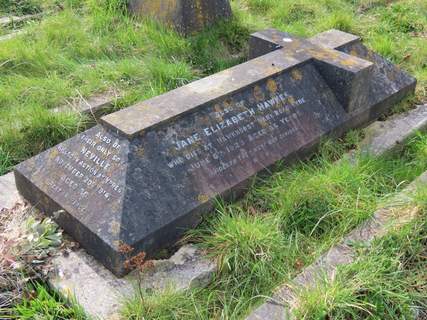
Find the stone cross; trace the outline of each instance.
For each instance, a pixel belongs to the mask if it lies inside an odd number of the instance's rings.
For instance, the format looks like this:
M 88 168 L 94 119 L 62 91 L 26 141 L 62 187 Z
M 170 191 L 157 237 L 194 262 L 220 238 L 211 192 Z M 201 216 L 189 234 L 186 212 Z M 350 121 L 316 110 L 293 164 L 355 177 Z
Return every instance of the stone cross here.
M 172 26 L 179 32 L 183 34 L 190 34 L 200 30 L 220 20 L 225 20 L 231 17 L 232 13 L 229 0 L 130 0 L 128 6 L 130 11 L 137 15 L 152 17 L 162 22 Z
M 25 198 L 51 216 L 91 254 L 117 275 L 125 275 L 129 253 L 124 252 L 123 245 L 132 247 L 134 256 L 143 251 L 150 257 L 160 249 L 174 245 L 184 232 L 198 224 L 203 214 L 211 212 L 216 196 L 232 199 L 240 194 L 254 175 L 271 167 L 280 159 L 287 162 L 304 157 L 314 150 L 323 137 L 341 135 L 347 130 L 361 126 L 373 121 L 405 95 L 414 91 L 415 80 L 378 55 L 367 49 L 356 36 L 333 30 L 305 40 L 272 29 L 253 34 L 250 43 L 251 60 L 244 63 L 103 117 L 100 124 L 17 166 L 15 173 L 18 189 Z

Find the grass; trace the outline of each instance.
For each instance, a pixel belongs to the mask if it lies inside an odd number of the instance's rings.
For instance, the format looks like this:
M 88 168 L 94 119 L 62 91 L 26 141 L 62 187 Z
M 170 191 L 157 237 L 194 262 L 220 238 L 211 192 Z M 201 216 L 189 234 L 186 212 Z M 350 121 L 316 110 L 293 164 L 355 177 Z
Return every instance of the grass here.
M 50 291 L 43 284 L 35 283 L 31 285 L 31 295 L 14 308 L 10 314 L 1 319 L 10 319 L 31 320 L 35 319 L 52 320 L 63 320 L 67 319 L 80 320 L 84 320 L 88 319 L 83 310 L 75 304 L 70 305 L 55 293 Z
M 424 44 L 427 25 L 427 4 L 421 0 L 403 0 L 391 2 L 384 0 L 298 0 L 294 1 L 272 0 L 232 0 L 235 17 L 232 21 L 220 24 L 193 37 L 185 38 L 153 22 L 135 19 L 123 13 L 123 2 L 116 0 L 67 0 L 58 2 L 62 9 L 44 19 L 39 23 L 26 26 L 27 33 L 15 39 L 2 42 L 0 49 L 0 174 L 10 171 L 14 165 L 64 140 L 91 125 L 92 120 L 73 113 L 53 113 L 49 111 L 79 95 L 86 97 L 113 88 L 124 96 L 115 105 L 116 109 L 126 107 L 137 101 L 151 97 L 241 62 L 246 58 L 248 34 L 261 28 L 273 27 L 306 37 L 331 28 L 341 29 L 362 36 L 364 43 L 418 78 L 415 102 L 427 101 L 427 48 Z M 401 154 L 378 159 L 362 158 L 355 167 L 347 160 L 335 162 L 348 149 L 356 145 L 360 139 L 358 132 L 351 132 L 345 140 L 325 142 L 321 152 L 308 162 L 289 167 L 282 166 L 272 177 L 258 180 L 243 200 L 233 204 L 218 203 L 216 212 L 188 237 L 219 260 L 220 269 L 210 287 L 180 293 L 169 291 L 159 294 L 147 293 L 128 302 L 123 312 L 126 319 L 231 319 L 242 318 L 280 283 L 291 278 L 343 235 L 372 214 L 378 203 L 399 190 L 427 168 L 427 135 L 420 135 L 412 140 Z M 36 294 L 33 299 L 17 305 L 14 311 L 18 317 L 62 314 L 64 318 L 78 317 L 74 311 L 65 315 L 62 302 L 52 295 Z M 8 2 L 0 0 L 0 12 L 23 14 L 25 5 L 16 10 Z M 325 310 L 326 314 L 340 315 L 349 312 L 348 305 Z M 357 286 L 352 286 L 341 301 L 354 301 Z M 355 303 L 372 303 L 373 295 L 368 294 Z M 395 279 L 386 276 L 395 269 L 389 268 L 384 273 L 384 282 Z M 38 3 L 38 8 L 48 8 L 52 3 L 43 1 Z M 397 300 L 407 304 L 417 299 L 412 297 L 408 300 Z M 400 286 L 396 293 L 409 295 Z M 383 258 L 395 259 L 385 251 Z
M 394 230 L 385 237 L 377 240 L 369 246 L 361 246 L 355 262 L 349 265 L 340 267 L 335 277 L 329 281 L 319 281 L 315 290 L 301 292 L 299 298 L 302 302 L 297 312 L 298 319 L 320 319 L 324 318 L 337 319 L 413 319 L 416 314 L 422 319 L 427 315 L 427 298 L 426 294 L 427 286 L 427 211 L 424 210 L 422 214 L 409 224 Z M 423 201 L 427 199 L 423 194 Z
M 46 2 L 39 0 L 0 0 L 0 15 L 18 15 L 31 14 L 38 13 L 42 11 L 43 7 Z

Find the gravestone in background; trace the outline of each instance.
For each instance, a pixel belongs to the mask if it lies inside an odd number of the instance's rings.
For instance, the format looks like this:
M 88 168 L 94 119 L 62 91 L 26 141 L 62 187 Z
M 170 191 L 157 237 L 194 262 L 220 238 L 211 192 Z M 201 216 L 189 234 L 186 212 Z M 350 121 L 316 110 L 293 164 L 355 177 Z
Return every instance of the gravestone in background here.
M 214 23 L 219 20 L 224 20 L 229 18 L 232 14 L 229 0 L 130 0 L 128 6 L 130 11 L 137 15 L 150 17 L 172 26 L 179 32 L 185 34 L 190 34 L 200 30 Z
M 417 81 L 365 47 L 356 36 L 333 30 L 305 40 L 272 29 L 252 35 L 250 52 L 252 60 L 104 117 L 100 124 L 17 166 L 15 173 L 18 189 L 25 198 L 45 212 L 54 216 L 57 222 L 96 258 L 117 275 L 126 274 L 125 262 L 128 257 L 121 250 L 123 243 L 135 248 L 134 254 L 144 251 L 150 256 L 159 249 L 173 245 L 187 229 L 196 226 L 202 214 L 211 211 L 214 197 L 221 196 L 228 198 L 245 186 L 251 177 L 278 161 L 302 157 L 310 153 L 323 137 L 340 135 L 349 129 L 361 126 L 373 121 L 406 94 L 413 92 Z

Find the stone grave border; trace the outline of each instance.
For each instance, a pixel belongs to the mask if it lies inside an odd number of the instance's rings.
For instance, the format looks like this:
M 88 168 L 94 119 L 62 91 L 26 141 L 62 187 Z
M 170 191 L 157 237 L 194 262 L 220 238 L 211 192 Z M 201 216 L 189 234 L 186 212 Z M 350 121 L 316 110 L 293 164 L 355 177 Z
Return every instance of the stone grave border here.
M 375 239 L 380 238 L 395 227 L 409 223 L 419 214 L 421 209 L 417 206 L 409 207 L 414 202 L 412 196 L 418 187 L 427 185 L 427 171 L 426 171 L 401 192 L 394 197 L 384 206 L 376 210 L 373 216 L 354 229 L 339 243 L 335 245 L 322 255 L 313 263 L 307 267 L 297 276 L 293 280 L 278 288 L 271 297 L 248 316 L 245 320 L 261 320 L 265 319 L 274 320 L 279 320 L 294 319 L 293 310 L 297 307 L 299 303 L 297 295 L 302 290 L 309 290 L 316 287 L 317 281 L 332 280 L 339 266 L 350 264 L 355 261 L 356 255 L 356 251 L 352 245 L 354 242 L 369 244 Z
M 33 14 L 20 16 L 8 16 L 0 17 L 0 26 L 2 27 L 6 27 L 12 24 L 19 23 L 27 22 L 27 21 L 39 19 L 43 17 L 43 16 L 47 14 L 45 13 L 42 12 L 42 13 Z
M 306 267 L 291 281 L 277 288 L 271 297 L 252 312 L 245 320 L 259 320 L 263 319 L 276 320 L 293 319 L 292 310 L 298 306 L 298 300 L 297 295 L 300 290 L 308 290 L 315 287 L 317 281 L 324 279 L 331 279 L 336 272 L 338 266 L 352 263 L 355 259 L 356 253 L 351 244 L 357 242 L 363 242 L 368 244 L 375 239 L 384 235 L 395 226 L 408 223 L 414 219 L 421 209 L 416 206 L 408 210 L 407 206 L 413 203 L 414 192 L 419 185 L 427 185 L 427 170 L 402 191 L 375 211 L 373 216 L 348 233 L 340 243 L 336 244 L 324 253 L 310 265 Z M 400 150 L 406 141 L 418 132 L 427 130 L 427 104 L 418 107 L 406 113 L 398 115 L 384 121 L 377 121 L 364 129 L 366 134 L 361 151 L 377 157 Z

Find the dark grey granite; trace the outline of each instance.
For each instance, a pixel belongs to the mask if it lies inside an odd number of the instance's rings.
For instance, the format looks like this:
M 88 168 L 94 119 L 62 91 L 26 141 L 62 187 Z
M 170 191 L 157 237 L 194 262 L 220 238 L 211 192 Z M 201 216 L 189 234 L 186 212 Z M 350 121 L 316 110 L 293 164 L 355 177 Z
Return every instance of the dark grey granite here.
M 264 42 L 270 48 L 269 36 L 273 30 L 253 35 L 252 44 L 257 43 L 257 50 L 265 54 L 242 64 L 102 118 L 101 124 L 21 164 L 15 171 L 18 189 L 30 202 L 55 217 L 59 224 L 110 270 L 118 275 L 126 274 L 125 261 L 128 257 L 120 252 L 121 245 L 126 244 L 135 248 L 133 255 L 144 250 L 149 256 L 161 248 L 173 245 L 187 229 L 198 224 L 202 214 L 211 211 L 214 197 L 221 196 L 229 198 L 242 189 L 249 178 L 280 160 L 288 161 L 308 155 L 324 136 L 341 134 L 347 130 L 373 121 L 399 98 L 414 90 L 416 81 L 375 54 L 372 63 L 351 54 L 368 51 L 355 36 L 331 32 L 327 36 L 329 47 L 319 45 L 316 39 L 308 41 L 274 31 L 286 45 L 278 42 L 283 48 L 269 53 L 261 47 Z M 262 34 L 262 42 L 253 40 Z M 379 83 L 371 84 L 373 76 Z M 348 45 L 350 55 L 340 50 L 347 50 Z
M 229 0 L 142 0 L 130 0 L 128 4 L 129 10 L 133 13 L 137 15 L 150 17 L 172 26 L 179 32 L 185 34 L 190 34 L 200 30 L 220 20 L 224 20 L 230 18 L 232 13 Z

